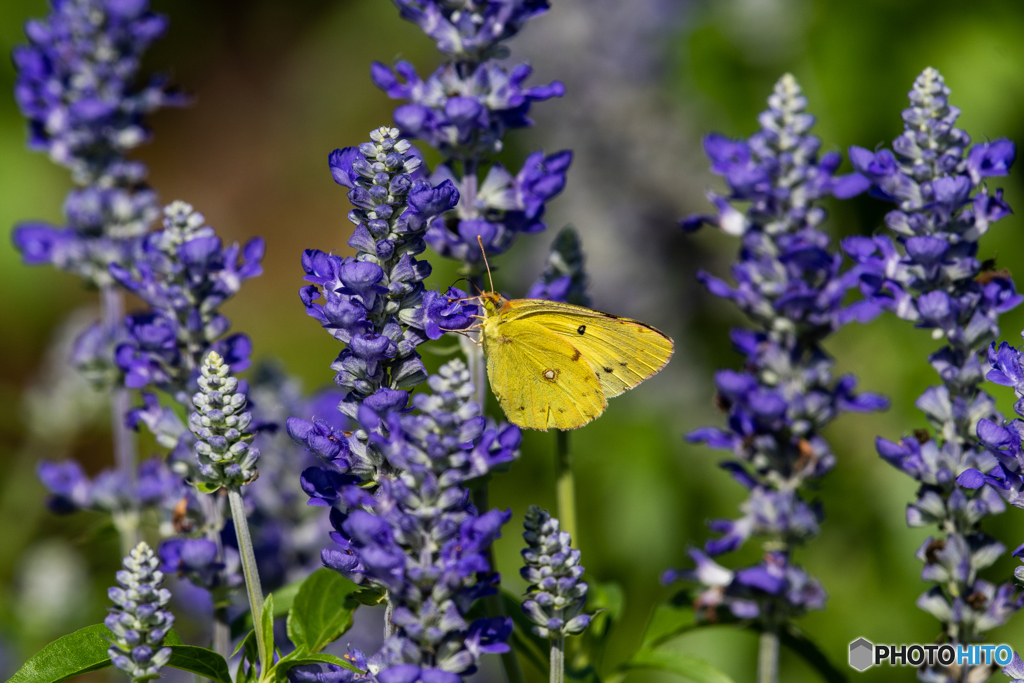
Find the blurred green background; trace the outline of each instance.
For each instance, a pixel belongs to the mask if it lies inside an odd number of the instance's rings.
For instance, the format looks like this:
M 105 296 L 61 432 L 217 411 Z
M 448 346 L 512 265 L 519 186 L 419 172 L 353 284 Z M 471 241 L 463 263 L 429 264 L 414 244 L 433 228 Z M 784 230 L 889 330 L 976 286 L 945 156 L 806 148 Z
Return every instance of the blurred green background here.
M 944 73 L 971 137 L 1024 139 L 1024 6 L 1015 2 L 762 0 L 553 0 L 554 9 L 512 42 L 513 59 L 533 62 L 536 82 L 565 79 L 567 97 L 535 107 L 536 129 L 511 133 L 506 154 L 511 165 L 535 148 L 576 150 L 569 186 L 549 207 L 550 227 L 574 222 L 588 250 L 596 307 L 644 319 L 675 337 L 678 351 L 667 371 L 613 402 L 603 418 L 574 434 L 583 560 L 592 576 L 625 586 L 626 616 L 614 634 L 604 664 L 614 666 L 635 649 L 652 606 L 673 593 L 657 583 L 663 568 L 686 565 L 685 550 L 707 539 L 706 519 L 735 515 L 744 491 L 716 466 L 720 454 L 684 443 L 682 433 L 722 420 L 710 404 L 714 368 L 738 365 L 725 336 L 740 316 L 695 286 L 697 267 L 725 275 L 736 241 L 709 231 L 685 238 L 673 222 L 686 213 L 705 210 L 704 189 L 717 186 L 700 149 L 700 137 L 711 129 L 739 137 L 751 134 L 775 79 L 790 70 L 803 85 L 826 150 L 883 144 L 901 132 L 900 111 L 913 78 L 929 64 Z M 337 344 L 304 314 L 298 296 L 301 249 L 346 250 L 348 201 L 327 173 L 326 156 L 334 148 L 361 142 L 372 127 L 388 122 L 394 104 L 371 85 L 369 61 L 407 58 L 427 74 L 440 60 L 431 43 L 386 0 L 218 1 L 154 0 L 155 8 L 171 16 L 171 32 L 147 56 L 148 69 L 170 71 L 175 82 L 196 96 L 194 107 L 162 112 L 154 118 L 155 142 L 140 150 L 162 199 L 191 201 L 229 240 L 262 234 L 269 244 L 264 276 L 249 283 L 226 309 L 236 328 L 252 336 L 258 357 L 278 357 L 311 389 L 330 383 Z M 58 518 L 45 511 L 33 468 L 40 457 L 76 457 L 93 473 L 110 462 L 107 418 L 94 400 L 51 416 L 50 438 L 30 437 L 31 399 L 47 381 L 47 350 L 63 319 L 96 297 L 71 276 L 23 266 L 7 240 L 0 243 L 0 673 L 9 673 L 46 641 L 101 618 L 118 556 L 116 540 L 89 514 Z M 937 343 L 908 324 L 885 316 L 866 327 L 849 326 L 828 343 L 841 371 L 857 373 L 863 388 L 888 393 L 894 405 L 886 414 L 842 416 L 828 431 L 839 463 L 819 489 L 827 514 L 821 535 L 797 556 L 831 593 L 827 609 L 807 616 L 802 625 L 845 671 L 847 643 L 861 635 L 875 642 L 929 642 L 938 634 L 935 620 L 913 606 L 924 587 L 913 554 L 929 530 L 905 528 L 904 509 L 916 486 L 875 455 L 874 436 L 897 437 L 925 424 L 912 402 L 936 378 L 925 358 Z M 68 174 L 24 147 L 24 126 L 10 95 L 0 99 L 0 225 L 34 217 L 58 221 Z M 527 434 L 519 463 L 492 482 L 492 505 L 512 507 L 516 515 L 498 546 L 498 564 L 509 586 L 518 591 L 519 522 L 528 503 L 553 507 L 553 435 Z M 753 635 L 716 627 L 680 640 L 673 646 L 709 658 L 739 681 L 752 680 L 757 646 Z M 521 240 L 511 253 L 495 261 L 499 289 L 520 297 L 538 272 L 554 231 Z M 869 234 L 878 229 L 885 207 L 868 198 L 830 205 L 832 235 Z M 1020 219 L 1010 216 L 982 240 L 982 258 L 997 256 L 1000 266 L 1024 274 Z M 44 0 L 4 0 L 0 5 L 0 48 L 6 53 L 22 40 L 22 22 L 47 12 Z M 1011 549 L 1024 540 L 1022 511 L 1011 509 L 985 526 Z M 991 633 L 989 640 L 1024 647 L 1024 616 Z M 787 681 L 817 680 L 801 662 L 784 651 L 781 677 Z M 866 681 L 912 680 L 910 669 L 875 668 L 855 676 Z M 1023 307 L 1003 318 L 1003 338 L 1017 344 Z M 1024 206 L 1020 171 L 1003 181 L 1012 206 Z M 435 259 L 433 281 L 446 286 L 456 278 L 452 266 Z M 1017 561 L 1007 557 L 985 573 L 993 581 L 1007 578 Z M 0 62 L 0 91 L 10 94 L 14 76 L 7 60 Z M 729 566 L 757 560 L 752 547 L 722 560 Z M 1012 412 L 1010 391 L 989 385 L 1005 414 Z M 668 676 L 634 673 L 629 680 L 668 680 Z

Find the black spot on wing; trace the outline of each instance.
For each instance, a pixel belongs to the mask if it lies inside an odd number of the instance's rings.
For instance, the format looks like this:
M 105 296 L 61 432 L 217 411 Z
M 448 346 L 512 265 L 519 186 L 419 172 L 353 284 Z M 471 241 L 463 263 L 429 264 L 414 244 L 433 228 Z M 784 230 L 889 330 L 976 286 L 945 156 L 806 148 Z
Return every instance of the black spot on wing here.
M 607 366 L 602 368 L 605 371 L 603 372 L 609 373 L 609 374 L 613 372 L 613 369 Z
M 586 329 L 586 325 L 581 325 L 577 328 L 577 332 L 580 336 L 584 334 Z

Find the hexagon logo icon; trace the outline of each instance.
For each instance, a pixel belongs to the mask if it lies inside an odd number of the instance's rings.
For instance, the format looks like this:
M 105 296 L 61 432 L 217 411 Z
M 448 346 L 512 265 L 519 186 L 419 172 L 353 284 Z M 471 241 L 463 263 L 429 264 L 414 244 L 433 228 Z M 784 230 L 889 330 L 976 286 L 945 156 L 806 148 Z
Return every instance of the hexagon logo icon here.
M 850 643 L 849 650 L 849 665 L 861 673 L 873 665 L 873 651 L 874 647 L 872 643 L 862 637 Z

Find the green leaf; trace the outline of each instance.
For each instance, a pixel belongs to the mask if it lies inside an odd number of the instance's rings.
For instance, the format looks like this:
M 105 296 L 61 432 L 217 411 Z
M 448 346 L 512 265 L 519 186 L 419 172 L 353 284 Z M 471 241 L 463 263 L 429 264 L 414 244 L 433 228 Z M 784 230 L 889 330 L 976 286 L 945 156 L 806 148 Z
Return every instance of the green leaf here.
M 21 667 L 7 683 L 58 683 L 79 675 L 104 668 L 111 665 L 107 652 L 113 635 L 102 623 L 79 630 L 50 643 Z M 221 683 L 231 683 L 226 661 L 219 655 L 204 648 L 183 645 L 178 635 L 172 630 L 167 635 L 164 642 L 172 651 L 169 666 L 201 675 Z
M 620 584 L 613 582 L 600 582 L 592 579 L 588 581 L 589 588 L 585 610 L 594 615 L 592 620 L 586 631 L 579 637 L 575 655 L 572 659 L 573 665 L 581 668 L 578 678 L 585 675 L 585 669 L 589 666 L 600 668 L 602 662 L 606 644 L 612 628 L 624 611 L 624 593 Z
M 254 630 L 250 630 L 244 639 L 240 640 L 231 655 L 232 658 L 239 653 L 242 649 L 250 646 L 255 648 L 255 639 L 256 635 Z
M 111 664 L 106 651 L 111 645 L 106 638 L 112 635 L 103 623 L 86 627 L 51 642 L 25 663 L 7 683 L 58 683 L 78 675 L 104 668 Z
M 525 656 L 537 669 L 541 673 L 547 675 L 549 666 L 549 660 L 550 642 L 537 636 L 532 631 L 533 624 L 523 612 L 519 597 L 503 589 L 501 593 L 505 614 L 509 615 L 513 622 L 513 631 L 511 639 L 511 644 L 517 652 Z
M 256 632 L 254 630 L 249 632 L 236 648 L 232 656 L 243 650 L 243 661 L 239 666 L 236 676 L 236 683 L 244 683 L 253 679 L 256 674 L 256 665 L 259 659 L 256 641 Z M 245 667 L 246 661 L 249 664 L 247 672 Z
M 321 568 L 309 576 L 300 588 L 288 615 L 287 628 L 289 637 L 296 648 L 308 653 L 316 653 L 345 633 L 352 626 L 353 614 L 359 603 L 348 597 L 359 590 L 357 584 L 326 568 Z
M 273 664 L 274 644 L 274 599 L 273 595 L 268 595 L 265 600 L 261 614 L 261 633 L 257 633 L 257 637 L 262 637 L 267 660 L 266 662 L 261 661 L 261 666 L 269 667 Z
M 382 589 L 374 587 L 357 590 L 353 592 L 350 597 L 361 604 L 368 606 L 374 606 L 379 604 L 385 600 L 386 595 Z
M 215 485 L 204 482 L 194 482 L 193 485 L 200 493 L 210 494 L 214 493 L 221 488 L 219 485 Z
M 221 655 L 205 648 L 186 645 L 170 645 L 172 653 L 168 666 L 203 676 L 219 683 L 232 683 L 227 663 Z
M 293 666 L 312 664 L 333 664 L 361 674 L 366 672 L 357 667 L 346 659 L 326 653 L 316 653 L 303 656 L 294 660 L 288 660 L 289 668 Z
M 566 665 L 565 676 L 566 680 L 575 683 L 601 683 L 601 679 L 596 669 L 591 664 L 579 669 L 575 669 L 571 668 L 567 661 Z
M 685 590 L 679 592 L 668 601 L 657 606 L 652 614 L 645 631 L 642 649 L 652 650 L 671 639 L 698 629 L 728 625 L 737 625 L 741 627 L 749 627 L 751 623 L 737 618 L 727 610 L 719 610 L 706 615 L 699 621 L 693 607 L 693 595 Z
M 676 674 L 687 680 L 697 683 L 733 683 L 732 679 L 706 661 L 692 655 L 663 649 L 642 649 L 623 665 L 622 669 L 638 669 L 659 670 Z
M 286 585 L 273 592 L 274 615 L 275 619 L 285 617 L 290 609 L 299 590 L 305 578 Z M 253 629 L 252 617 L 251 612 L 247 610 L 234 619 L 230 626 L 232 639 L 239 637 Z
M 600 583 L 592 580 L 588 582 L 589 588 L 585 610 L 595 615 L 586 632 L 591 640 L 604 640 L 612 626 L 622 615 L 624 608 L 624 593 L 621 585 L 615 582 Z
M 848 679 L 843 672 L 835 667 L 824 653 L 795 626 L 790 625 L 788 629 L 779 632 L 780 643 L 798 655 L 821 675 L 823 679 L 829 683 L 845 683 Z
M 656 606 L 646 629 L 644 636 L 642 648 L 647 649 L 652 649 L 673 638 L 698 628 L 703 625 L 695 622 L 695 613 L 691 605 L 677 605 L 670 602 L 661 604 Z

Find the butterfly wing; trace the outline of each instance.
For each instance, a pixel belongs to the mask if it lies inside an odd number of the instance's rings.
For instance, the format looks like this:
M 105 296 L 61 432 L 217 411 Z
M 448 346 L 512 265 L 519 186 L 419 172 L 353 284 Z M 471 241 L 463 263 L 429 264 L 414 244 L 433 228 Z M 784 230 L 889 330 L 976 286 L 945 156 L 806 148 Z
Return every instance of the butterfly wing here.
M 484 327 L 484 348 L 490 385 L 509 421 L 522 427 L 541 430 L 552 428 L 563 430 L 581 427 L 601 414 L 608 403 L 596 374 L 577 348 L 556 333 L 527 320 L 503 321 L 492 319 Z
M 673 341 L 656 329 L 639 321 L 615 316 L 575 305 L 541 300 L 525 299 L 511 301 L 501 316 L 504 320 L 529 322 L 555 333 L 579 350 L 596 373 L 607 398 L 617 396 L 655 374 L 665 366 L 673 353 Z

